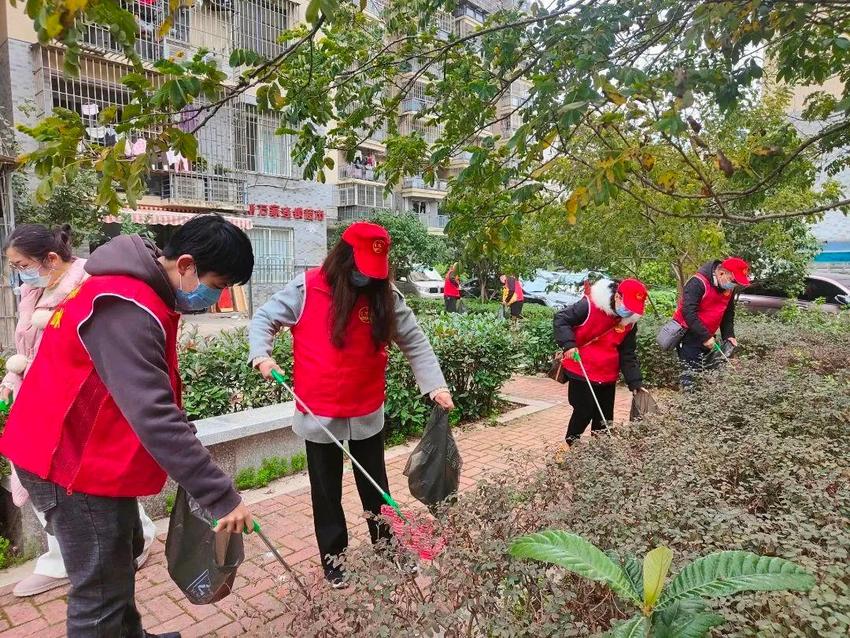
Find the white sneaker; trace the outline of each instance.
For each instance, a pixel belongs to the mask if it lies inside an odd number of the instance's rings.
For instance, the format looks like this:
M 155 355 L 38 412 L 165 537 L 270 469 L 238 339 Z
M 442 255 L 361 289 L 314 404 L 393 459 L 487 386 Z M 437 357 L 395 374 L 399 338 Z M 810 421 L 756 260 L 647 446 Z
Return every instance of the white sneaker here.
M 136 569 L 137 571 L 141 569 L 148 559 L 150 555 L 152 543 L 143 549 L 143 551 L 136 560 Z
M 57 578 L 36 574 L 32 574 L 18 583 L 13 590 L 13 595 L 17 597 L 29 597 L 37 595 L 68 584 L 69 580 L 66 578 Z

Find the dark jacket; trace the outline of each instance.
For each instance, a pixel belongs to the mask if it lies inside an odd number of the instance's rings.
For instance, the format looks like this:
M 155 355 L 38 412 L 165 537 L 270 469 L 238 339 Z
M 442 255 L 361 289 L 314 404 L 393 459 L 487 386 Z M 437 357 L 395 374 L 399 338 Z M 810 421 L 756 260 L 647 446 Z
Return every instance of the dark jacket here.
M 129 301 L 112 297 L 105 297 L 96 301 L 91 318 L 82 326 L 80 336 L 102 381 L 146 449 L 166 472 L 217 519 L 229 513 L 242 501 L 230 478 L 213 462 L 208 451 L 196 437 L 194 428 L 174 401 L 165 354 L 165 340 L 161 327 L 147 311 Z M 158 249 L 137 235 L 117 237 L 96 250 L 86 264 L 86 271 L 93 275 L 124 275 L 144 280 L 173 309 L 175 305 L 175 293 L 158 259 Z
M 580 301 L 557 312 L 553 321 L 555 341 L 561 349 L 565 351 L 577 346 L 574 328 L 586 321 L 590 311 L 590 300 L 586 295 Z M 643 381 L 636 351 L 636 342 L 637 325 L 635 325 L 618 348 L 620 359 L 620 370 L 630 390 L 634 391 L 642 387 Z M 591 295 L 595 295 L 595 302 L 599 305 L 606 303 L 608 308 L 614 311 L 614 293 L 616 289 L 616 282 L 597 282 L 591 290 Z M 609 289 L 604 291 L 606 299 L 597 298 L 605 285 Z M 569 378 L 582 379 L 568 373 Z
M 684 285 L 682 310 L 684 318 L 688 325 L 688 330 L 683 339 L 692 344 L 703 344 L 713 336 L 699 318 L 697 313 L 705 291 L 703 282 L 692 276 Z M 720 327 L 722 339 L 735 338 L 734 326 L 735 304 L 733 299 L 729 304 L 723 316 Z M 703 265 L 698 272 L 705 276 L 718 292 L 723 290 L 714 284 L 714 276 L 716 268 L 720 265 L 721 261 L 714 261 Z

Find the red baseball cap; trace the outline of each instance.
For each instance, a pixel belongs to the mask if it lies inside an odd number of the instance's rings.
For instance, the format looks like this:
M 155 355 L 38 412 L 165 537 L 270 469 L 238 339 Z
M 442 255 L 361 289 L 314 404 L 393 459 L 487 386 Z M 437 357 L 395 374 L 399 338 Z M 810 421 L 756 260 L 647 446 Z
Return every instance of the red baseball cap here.
M 644 284 L 636 279 L 630 278 L 624 280 L 619 284 L 617 292 L 622 295 L 624 305 L 626 309 L 638 315 L 644 314 L 648 292 Z
M 391 245 L 391 239 L 386 229 L 380 225 L 368 222 L 355 222 L 345 230 L 341 239 L 353 247 L 355 265 L 362 274 L 375 279 L 387 279 L 389 275 L 389 252 Z
M 738 257 L 730 257 L 722 261 L 720 265 L 731 273 L 736 283 L 742 286 L 749 286 L 751 282 L 749 275 L 749 264 L 744 260 Z

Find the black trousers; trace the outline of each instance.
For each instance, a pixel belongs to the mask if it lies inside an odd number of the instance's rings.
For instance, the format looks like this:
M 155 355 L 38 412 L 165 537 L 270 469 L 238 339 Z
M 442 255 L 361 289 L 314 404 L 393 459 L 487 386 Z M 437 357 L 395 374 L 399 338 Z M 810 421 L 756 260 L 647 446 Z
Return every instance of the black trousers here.
M 456 313 L 457 311 L 458 298 L 452 297 L 444 297 L 445 307 L 446 312 L 451 313 Z
M 80 493 L 69 494 L 63 487 L 17 468 L 22 485 L 26 488 L 35 507 L 45 515 L 48 532 L 55 536 L 59 544 L 71 586 L 68 596 L 67 617 L 67 638 L 140 638 L 144 636 L 140 615 L 135 606 L 135 559 L 142 554 L 144 540 L 136 499 L 92 496 Z
M 677 354 L 682 366 L 682 371 L 680 375 L 680 386 L 682 390 L 688 391 L 692 389 L 695 383 L 696 375 L 703 371 L 717 369 L 719 362 L 716 356 L 698 340 L 689 339 L 687 334 L 677 348 Z
M 570 378 L 568 385 L 568 400 L 573 409 L 565 438 L 567 443 L 571 444 L 578 440 L 586 429 L 588 425 L 592 423 L 592 432 L 600 432 L 606 430 L 595 402 L 587 380 Z M 610 423 L 613 419 L 616 384 L 593 384 L 593 388 L 606 419 Z
M 517 301 L 510 305 L 510 317 L 517 319 L 522 318 L 522 311 L 524 303 L 523 301 Z
M 306 448 L 315 531 L 322 562 L 326 576 L 332 576 L 335 571 L 334 562 L 340 560 L 348 544 L 348 534 L 342 501 L 343 452 L 335 445 L 306 441 Z M 384 490 L 388 492 L 388 481 L 385 466 L 383 432 L 367 439 L 349 441 L 349 451 Z M 378 516 L 384 500 L 375 488 L 355 467 L 353 471 L 357 488 L 364 510 Z M 391 537 L 391 531 L 386 524 L 370 518 L 368 524 L 372 544 Z

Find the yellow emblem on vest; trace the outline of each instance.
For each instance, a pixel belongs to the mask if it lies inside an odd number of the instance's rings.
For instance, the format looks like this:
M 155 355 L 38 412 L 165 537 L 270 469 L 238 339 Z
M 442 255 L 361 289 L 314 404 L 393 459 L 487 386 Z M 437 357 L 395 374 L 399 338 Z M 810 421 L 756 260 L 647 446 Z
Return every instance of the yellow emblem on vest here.
M 358 317 L 362 323 L 371 323 L 370 313 L 369 308 L 364 306 L 358 312 Z
M 64 313 L 64 308 L 59 307 L 54 313 L 50 320 L 48 325 L 57 330 L 60 326 L 61 320 Z
M 72 299 L 76 296 L 77 296 L 81 288 L 81 285 L 78 285 L 70 291 L 67 295 L 65 299 L 68 300 Z
M 621 323 L 618 323 L 614 328 L 615 332 L 621 333 L 626 331 L 626 326 Z

